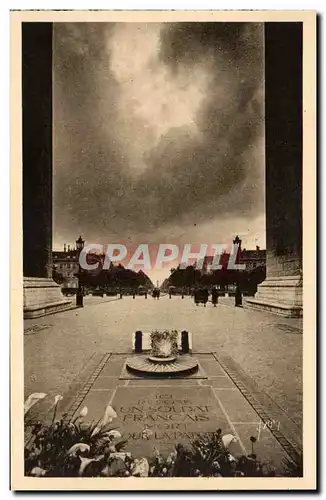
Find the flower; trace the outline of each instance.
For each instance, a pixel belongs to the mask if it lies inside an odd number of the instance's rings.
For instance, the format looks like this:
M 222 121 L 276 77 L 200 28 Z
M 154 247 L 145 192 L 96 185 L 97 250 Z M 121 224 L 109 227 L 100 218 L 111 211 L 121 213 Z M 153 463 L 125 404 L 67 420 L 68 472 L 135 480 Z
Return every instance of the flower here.
M 120 432 L 116 430 L 112 430 L 108 432 L 107 435 L 108 436 L 113 439 L 120 439 L 122 436 Z
M 35 477 L 44 477 L 46 473 L 46 470 L 42 468 L 38 467 L 34 467 L 31 471 L 31 473 L 30 474 Z
M 92 437 L 100 431 L 108 422 L 112 422 L 113 418 L 117 418 L 117 414 L 110 404 L 108 405 L 106 409 L 102 418 L 98 424 L 94 429 L 91 435 L 91 437 Z
M 146 458 L 141 458 L 143 459 L 135 459 L 133 466 L 131 471 L 133 476 L 146 477 L 148 477 L 149 471 L 149 466 L 148 462 Z
M 168 456 L 166 460 L 167 465 L 168 464 L 170 464 L 174 463 L 175 460 L 177 456 L 177 452 L 171 452 Z
M 40 400 L 46 397 L 47 394 L 45 393 L 33 393 L 27 398 L 24 404 L 24 414 L 25 414 Z
M 106 409 L 104 414 L 103 419 L 102 425 L 105 425 L 108 421 L 109 418 L 113 418 L 111 419 L 117 418 L 117 414 L 114 409 L 113 409 L 111 405 L 108 405 Z
M 237 442 L 237 439 L 231 434 L 227 434 L 222 437 L 222 441 L 225 448 L 227 448 L 229 447 L 231 443 L 233 443 Z
M 218 469 L 220 469 L 220 465 L 218 461 L 216 460 L 212 462 L 212 467 Z
M 250 437 L 250 438 L 252 449 L 252 454 L 254 454 L 254 443 L 258 440 L 253 436 Z
M 86 406 L 84 406 L 80 412 L 79 415 L 79 417 L 83 418 L 87 416 L 88 412 L 88 407 Z
M 88 452 L 90 451 L 90 447 L 88 444 L 84 443 L 77 443 L 70 448 L 67 453 L 68 456 L 72 456 L 76 457 L 77 456 L 77 452 L 84 453 L 84 452 Z
M 154 446 L 153 449 L 153 453 L 156 458 L 159 458 L 160 456 L 160 452 L 157 447 Z
M 59 402 L 60 401 L 63 399 L 63 396 L 59 394 L 60 395 L 56 395 L 54 401 L 54 405 L 57 405 Z

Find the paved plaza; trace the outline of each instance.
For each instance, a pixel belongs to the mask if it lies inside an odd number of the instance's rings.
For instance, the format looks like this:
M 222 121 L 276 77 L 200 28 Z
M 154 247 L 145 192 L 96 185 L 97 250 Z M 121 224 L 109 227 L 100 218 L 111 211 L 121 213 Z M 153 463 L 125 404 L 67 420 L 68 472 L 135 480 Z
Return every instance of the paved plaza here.
M 211 408 L 206 431 L 219 427 L 238 436 L 239 446 L 248 450 L 249 437 L 261 430 L 259 446 L 263 446 L 267 455 L 272 454 L 275 462 L 280 463 L 285 450 L 290 456 L 301 449 L 302 399 L 302 326 L 300 320 L 284 318 L 267 313 L 234 306 L 234 299 L 221 299 L 216 309 L 210 304 L 196 307 L 191 297 L 163 297 L 159 300 L 141 297 L 105 298 L 86 297 L 82 308 L 25 321 L 24 351 L 25 365 L 25 396 L 33 392 L 45 392 L 49 395 L 63 394 L 63 407 L 72 415 L 85 403 L 97 418 L 110 400 L 115 407 L 125 407 L 120 411 L 127 413 L 126 407 L 139 408 L 140 402 L 152 405 L 157 394 L 166 400 L 165 407 L 171 406 L 169 402 L 183 398 L 192 406 L 191 395 L 196 393 L 196 408 Z M 136 330 L 149 331 L 158 328 L 186 330 L 192 333 L 193 353 L 197 358 L 204 374 L 202 379 L 172 380 L 125 380 L 121 376 L 126 358 L 132 351 L 131 336 Z M 141 431 L 141 426 L 126 417 L 129 422 L 120 422 L 131 439 Z M 162 443 L 171 430 L 155 428 Z M 267 420 L 274 420 L 272 432 L 260 425 Z M 172 432 L 182 434 L 180 426 Z

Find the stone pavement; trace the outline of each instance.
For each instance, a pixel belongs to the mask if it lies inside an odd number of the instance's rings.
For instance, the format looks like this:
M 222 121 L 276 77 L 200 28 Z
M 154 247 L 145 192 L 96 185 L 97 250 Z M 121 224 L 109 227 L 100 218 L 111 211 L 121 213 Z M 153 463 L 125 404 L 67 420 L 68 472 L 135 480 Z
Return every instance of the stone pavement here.
M 210 304 L 196 307 L 191 298 L 171 297 L 166 296 L 157 301 L 151 298 L 137 297 L 123 297 L 122 301 L 109 298 L 85 297 L 85 308 L 67 311 L 44 317 L 25 321 L 24 349 L 25 389 L 26 398 L 31 392 L 45 392 L 49 395 L 40 405 L 40 412 L 46 412 L 48 403 L 56 393 L 64 395 L 61 409 L 77 408 L 86 402 L 95 412 L 101 413 L 112 396 L 115 405 L 127 405 L 129 400 L 134 407 L 148 395 L 152 386 L 167 399 L 175 399 L 178 394 L 191 401 L 191 394 L 202 395 L 189 406 L 211 406 L 208 430 L 212 429 L 212 425 L 237 433 L 243 446 L 247 448 L 250 435 L 260 432 L 258 447 L 273 450 L 272 455 L 279 465 L 284 453 L 294 455 L 301 448 L 302 398 L 302 332 L 300 320 L 282 318 L 269 313 L 234 307 L 232 299 L 221 299 L 216 309 Z M 161 387 L 156 380 L 138 381 L 118 380 L 126 355 L 131 352 L 130 335 L 137 330 L 149 331 L 156 328 L 183 329 L 190 331 L 193 337 L 193 352 L 207 373 L 208 380 L 193 380 L 167 381 Z M 137 425 L 133 431 L 125 431 L 135 435 L 142 430 Z M 273 427 L 269 432 L 266 422 Z M 149 398 L 152 406 L 154 395 Z M 171 387 L 172 392 L 165 392 Z
M 85 405 L 89 410 L 86 420 L 94 423 L 101 418 L 107 405 L 112 405 L 119 416 L 112 424 L 128 442 L 127 448 L 135 457 L 152 456 L 154 446 L 162 452 L 167 454 L 173 450 L 175 444 L 192 441 L 201 435 L 221 429 L 223 434 L 233 434 L 238 441 L 231 445 L 230 452 L 237 455 L 251 452 L 251 435 L 257 439 L 253 451 L 263 460 L 273 464 L 279 473 L 282 469 L 284 457 L 297 460 L 301 446 L 289 439 L 288 428 L 283 428 L 284 420 L 274 419 L 259 406 L 244 389 L 239 390 L 240 379 L 230 377 L 219 361 L 215 353 L 193 355 L 200 366 L 200 379 L 197 374 L 184 379 L 170 379 L 142 378 L 126 372 L 125 365 L 128 355 L 105 353 L 95 357 L 91 366 L 89 366 L 78 389 L 74 388 L 62 401 L 61 407 L 67 421 L 74 420 Z M 146 429 L 147 436 L 143 435 Z

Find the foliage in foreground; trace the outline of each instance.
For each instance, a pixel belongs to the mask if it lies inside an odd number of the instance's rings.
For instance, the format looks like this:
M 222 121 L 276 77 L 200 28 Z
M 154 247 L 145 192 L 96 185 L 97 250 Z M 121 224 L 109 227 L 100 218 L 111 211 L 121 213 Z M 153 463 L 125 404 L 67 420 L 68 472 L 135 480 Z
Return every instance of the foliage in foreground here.
M 25 446 L 25 475 L 37 477 L 198 477 L 272 477 L 276 475 L 275 469 L 267 462 L 260 461 L 254 452 L 255 437 L 251 438 L 252 453 L 235 457 L 229 453 L 229 445 L 237 439 L 231 434 L 222 435 L 221 428 L 213 433 L 205 435 L 188 445 L 177 444 L 173 452 L 164 457 L 154 446 L 152 457 L 137 459 L 125 450 L 127 442 L 123 440 L 121 434 L 111 423 L 118 416 L 111 406 L 107 407 L 103 416 L 98 422 L 84 423 L 88 410 L 85 406 L 73 422 L 56 421 L 56 412 L 61 396 L 56 396 L 52 421 L 48 425 L 28 420 L 28 410 L 46 394 L 31 395 L 25 404 L 25 433 L 29 432 L 29 439 Z M 284 474 L 288 476 L 300 476 L 300 469 L 288 460 Z M 150 439 L 152 431 L 144 428 L 143 439 Z

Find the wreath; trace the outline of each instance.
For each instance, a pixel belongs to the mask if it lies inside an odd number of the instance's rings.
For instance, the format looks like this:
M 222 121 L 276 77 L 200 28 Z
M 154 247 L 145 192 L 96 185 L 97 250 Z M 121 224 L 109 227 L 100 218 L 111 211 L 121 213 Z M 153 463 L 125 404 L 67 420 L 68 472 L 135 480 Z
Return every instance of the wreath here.
M 171 355 L 175 355 L 178 354 L 178 334 L 177 330 L 166 330 L 158 331 L 160 330 L 155 330 L 150 333 L 151 345 L 151 352 L 153 356 L 159 356 L 161 351 L 160 348 L 160 344 L 165 341 L 170 342 L 171 346 Z

